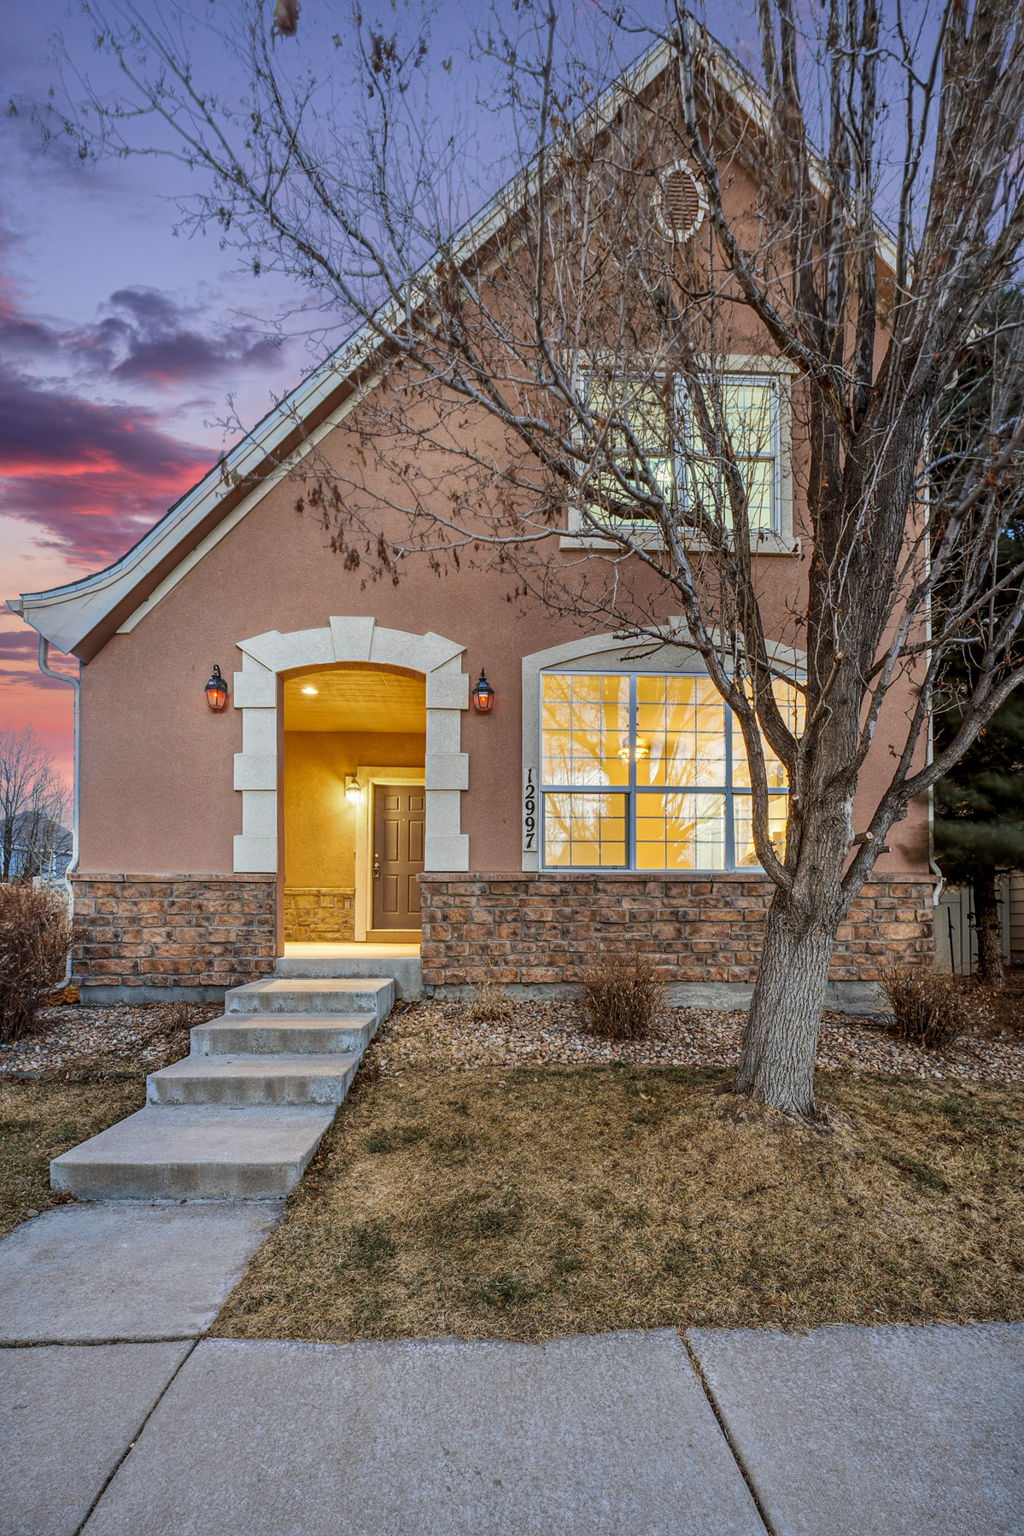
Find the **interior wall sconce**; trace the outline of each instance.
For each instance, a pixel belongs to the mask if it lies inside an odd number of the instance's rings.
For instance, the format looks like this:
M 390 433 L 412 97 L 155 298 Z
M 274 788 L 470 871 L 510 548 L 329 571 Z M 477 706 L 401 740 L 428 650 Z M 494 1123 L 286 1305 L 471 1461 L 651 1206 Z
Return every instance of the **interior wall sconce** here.
M 362 800 L 363 790 L 356 776 L 352 774 L 347 774 L 345 780 L 345 794 L 348 801 L 354 804 L 358 804 Z
M 490 713 L 493 707 L 496 692 L 488 682 L 482 667 L 478 682 L 472 691 L 471 696 L 475 711 L 482 713 Z
M 214 665 L 212 674 L 204 689 L 208 705 L 211 711 L 220 712 L 225 709 L 228 698 L 228 687 L 218 665 Z

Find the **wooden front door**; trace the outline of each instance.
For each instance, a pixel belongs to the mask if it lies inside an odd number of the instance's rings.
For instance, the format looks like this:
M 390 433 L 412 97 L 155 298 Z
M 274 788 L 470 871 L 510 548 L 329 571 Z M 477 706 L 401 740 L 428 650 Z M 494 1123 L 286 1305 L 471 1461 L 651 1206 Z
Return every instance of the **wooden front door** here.
M 417 876 L 423 871 L 425 794 L 423 786 L 396 784 L 375 784 L 374 789 L 373 887 L 373 930 L 419 930 L 421 926 L 420 892 Z

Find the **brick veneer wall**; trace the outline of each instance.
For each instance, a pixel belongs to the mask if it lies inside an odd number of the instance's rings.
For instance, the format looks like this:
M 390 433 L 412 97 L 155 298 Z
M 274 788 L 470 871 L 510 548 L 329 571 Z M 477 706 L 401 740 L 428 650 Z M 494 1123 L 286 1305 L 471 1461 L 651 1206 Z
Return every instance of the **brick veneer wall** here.
M 73 876 L 75 906 L 74 975 L 83 985 L 139 987 L 231 987 L 253 980 L 272 971 L 276 953 L 275 876 L 252 875 L 131 875 L 94 874 Z
M 756 974 L 764 917 L 773 889 L 766 877 L 720 874 L 688 879 L 607 872 L 599 874 L 422 875 L 423 979 L 426 986 L 465 985 L 489 978 L 514 984 L 574 981 L 579 965 L 603 950 L 629 950 L 637 945 L 654 956 L 665 981 L 750 983 Z M 876 981 L 881 968 L 895 960 L 930 960 L 934 951 L 931 880 L 889 877 L 869 883 L 840 930 L 831 973 L 832 981 Z
M 286 942 L 346 942 L 354 939 L 354 904 L 355 892 L 353 888 L 316 887 L 308 888 L 285 887 L 283 901 L 283 933 Z

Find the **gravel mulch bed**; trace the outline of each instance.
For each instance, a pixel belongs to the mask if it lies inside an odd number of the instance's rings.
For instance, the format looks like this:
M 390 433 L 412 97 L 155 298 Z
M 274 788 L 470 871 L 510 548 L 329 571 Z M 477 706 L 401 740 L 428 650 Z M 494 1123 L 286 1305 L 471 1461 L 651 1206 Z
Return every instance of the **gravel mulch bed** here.
M 368 1052 L 367 1064 L 390 1076 L 410 1067 L 452 1070 L 515 1066 L 564 1066 L 626 1063 L 639 1066 L 729 1067 L 737 1061 L 745 1018 L 743 1011 L 668 1009 L 660 1016 L 655 1032 L 644 1042 L 613 1042 L 596 1038 L 584 1030 L 579 1006 L 570 1001 L 512 1003 L 501 1019 L 475 1020 L 465 1001 L 426 1002 L 398 1005 Z M 63 1004 L 41 1010 L 34 1031 L 17 1042 L 0 1044 L 0 1077 L 40 1077 L 92 1071 L 149 1072 L 188 1053 L 188 1029 L 222 1011 L 216 1005 L 164 1004 L 85 1007 Z M 879 1021 L 830 1012 L 824 1016 L 818 1064 L 823 1071 L 859 1071 L 924 1078 L 1012 1084 L 1024 1083 L 1024 1035 L 1011 1030 L 968 1036 L 943 1053 L 923 1051 L 890 1036 Z
M 15 1042 L 0 1043 L 0 1077 L 38 1078 L 93 1071 L 134 1073 L 154 1070 L 189 1053 L 189 1029 L 223 1011 L 216 1005 L 172 1004 L 85 1006 L 63 1004 L 41 1009 L 31 1032 Z
M 583 1030 L 580 1009 L 571 1001 L 515 1003 L 501 1019 L 474 1020 L 465 1002 L 446 1001 L 397 1006 L 367 1056 L 383 1073 L 393 1074 L 413 1065 L 445 1070 L 511 1066 L 565 1066 L 625 1063 L 640 1066 L 728 1067 L 737 1062 L 746 1015 L 743 1011 L 669 1009 L 661 1015 L 655 1033 L 642 1042 L 613 1042 L 596 1038 Z M 967 1036 L 944 1053 L 924 1051 L 890 1036 L 879 1021 L 829 1012 L 824 1015 L 818 1064 L 825 1071 L 856 1071 L 930 1078 L 1010 1084 L 1024 1083 L 1024 1038 L 1016 1034 Z

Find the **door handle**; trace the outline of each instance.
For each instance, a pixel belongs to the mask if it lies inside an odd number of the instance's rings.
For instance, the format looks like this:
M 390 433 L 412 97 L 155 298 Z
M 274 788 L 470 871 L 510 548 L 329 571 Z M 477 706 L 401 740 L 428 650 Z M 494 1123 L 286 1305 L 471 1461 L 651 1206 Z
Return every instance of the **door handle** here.
M 380 859 L 379 854 L 375 851 L 373 858 L 372 874 L 374 879 L 379 878 L 381 871 Z

